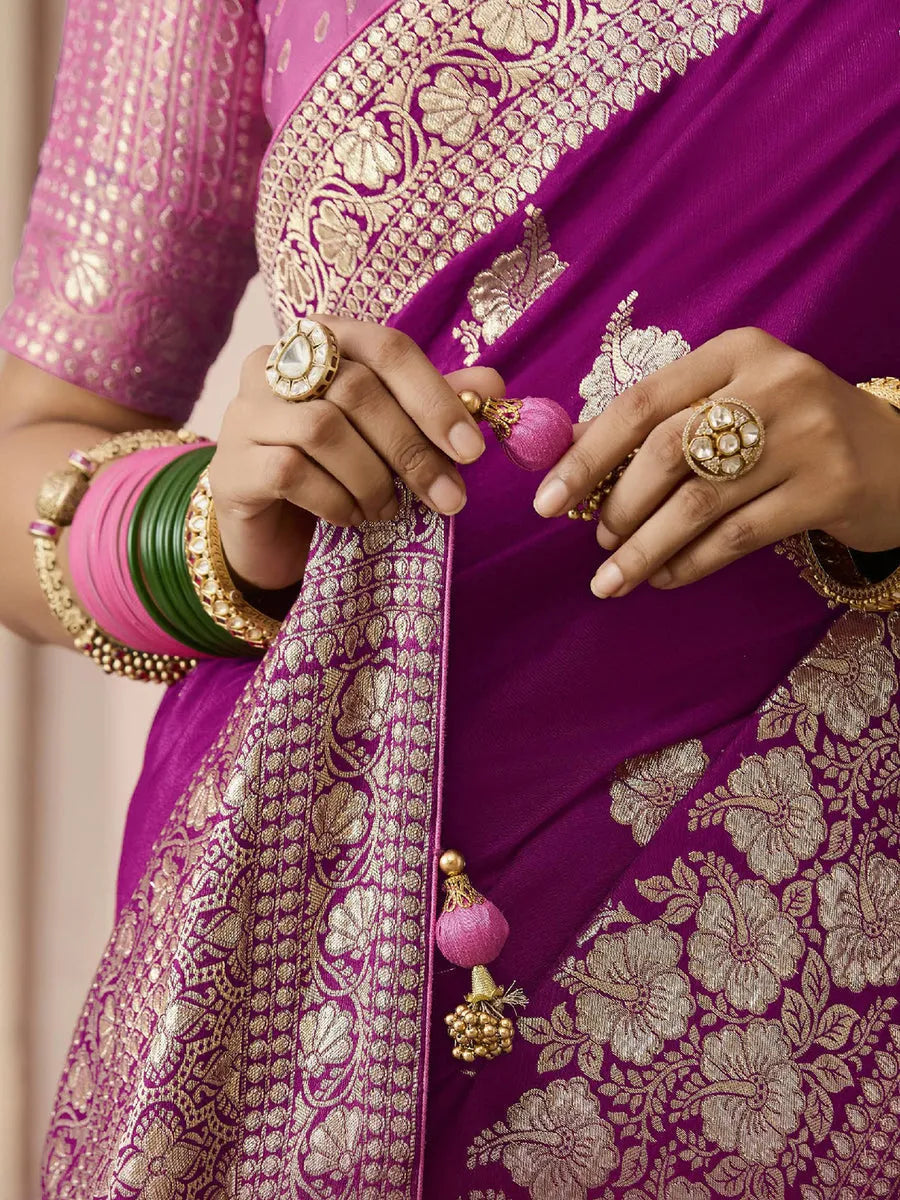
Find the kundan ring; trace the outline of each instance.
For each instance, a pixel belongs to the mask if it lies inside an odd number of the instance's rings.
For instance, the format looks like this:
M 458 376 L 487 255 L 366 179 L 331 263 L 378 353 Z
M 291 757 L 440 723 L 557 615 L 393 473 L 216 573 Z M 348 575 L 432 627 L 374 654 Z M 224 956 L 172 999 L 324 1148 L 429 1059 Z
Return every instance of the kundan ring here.
M 324 324 L 308 318 L 299 318 L 285 333 L 272 349 L 266 364 L 266 379 L 276 395 L 290 402 L 308 401 L 321 396 L 331 384 L 340 363 L 340 353 L 334 333 Z
M 761 419 L 751 406 L 732 397 L 723 397 L 715 400 L 707 400 L 697 405 L 686 422 L 682 441 L 684 456 L 691 470 L 701 477 L 728 480 L 737 479 L 752 469 L 760 458 L 765 440 L 765 429 Z

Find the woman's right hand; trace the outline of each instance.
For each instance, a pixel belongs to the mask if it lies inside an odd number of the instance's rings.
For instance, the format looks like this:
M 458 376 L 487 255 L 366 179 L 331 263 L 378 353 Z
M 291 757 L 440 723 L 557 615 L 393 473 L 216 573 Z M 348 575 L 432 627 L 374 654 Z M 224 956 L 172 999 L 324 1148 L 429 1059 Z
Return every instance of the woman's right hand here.
M 264 372 L 271 347 L 261 347 L 245 360 L 238 393 L 227 409 L 209 475 L 223 547 L 230 567 L 237 579 L 258 589 L 282 589 L 302 578 L 316 517 L 340 526 L 390 519 L 398 513 L 394 474 L 433 510 L 451 515 L 465 504 L 465 486 L 453 463 L 471 463 L 485 450 L 481 431 L 456 394 L 466 388 L 499 397 L 505 394 L 504 380 L 490 367 L 469 367 L 442 376 L 412 339 L 393 327 L 326 314 L 311 315 L 333 330 L 342 353 L 339 368 L 324 397 L 292 404 L 272 393 Z

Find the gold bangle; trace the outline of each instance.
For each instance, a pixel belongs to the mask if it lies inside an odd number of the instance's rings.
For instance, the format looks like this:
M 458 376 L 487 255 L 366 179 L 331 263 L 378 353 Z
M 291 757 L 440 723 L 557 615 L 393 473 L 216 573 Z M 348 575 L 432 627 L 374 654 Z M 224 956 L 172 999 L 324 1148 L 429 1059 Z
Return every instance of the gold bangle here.
M 210 619 L 238 639 L 258 649 L 266 649 L 275 640 L 282 623 L 257 609 L 246 599 L 235 585 L 228 568 L 222 547 L 207 471 L 203 471 L 195 488 L 188 507 L 185 525 L 185 550 L 190 579 L 200 602 Z
M 900 607 L 900 566 L 883 580 L 874 583 L 867 580 L 857 566 L 848 548 L 822 531 L 814 530 L 803 533 L 795 543 L 799 548 L 801 574 L 817 592 L 834 604 L 842 604 L 859 611 L 886 612 Z M 877 377 L 855 386 L 888 402 L 895 410 L 900 411 L 900 379 L 892 377 Z
M 108 635 L 81 606 L 65 580 L 57 559 L 57 542 L 64 529 L 69 526 L 94 474 L 100 466 L 140 450 L 196 442 L 198 437 L 186 430 L 145 430 L 120 434 L 105 440 L 86 452 L 77 450 L 69 456 L 69 468 L 50 473 L 44 480 L 37 498 L 38 519 L 30 523 L 29 531 L 33 539 L 33 559 L 41 589 L 51 610 L 72 638 L 77 649 L 95 661 L 107 673 L 149 682 L 175 683 L 197 664 L 195 659 L 141 651 L 125 645 Z

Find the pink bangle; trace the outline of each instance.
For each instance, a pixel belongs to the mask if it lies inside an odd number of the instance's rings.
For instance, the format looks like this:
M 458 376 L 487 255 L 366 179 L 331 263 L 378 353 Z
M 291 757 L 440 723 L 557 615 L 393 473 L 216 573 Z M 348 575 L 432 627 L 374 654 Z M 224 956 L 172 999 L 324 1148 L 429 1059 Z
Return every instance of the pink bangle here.
M 198 658 L 197 651 L 173 638 L 158 626 L 140 602 L 128 573 L 126 545 L 129 521 L 141 493 L 154 475 L 168 462 L 194 447 L 188 446 L 167 446 L 140 451 L 110 463 L 90 487 L 76 511 L 69 534 L 69 567 L 74 587 L 89 613 L 106 632 L 127 645 L 138 645 L 153 653 Z

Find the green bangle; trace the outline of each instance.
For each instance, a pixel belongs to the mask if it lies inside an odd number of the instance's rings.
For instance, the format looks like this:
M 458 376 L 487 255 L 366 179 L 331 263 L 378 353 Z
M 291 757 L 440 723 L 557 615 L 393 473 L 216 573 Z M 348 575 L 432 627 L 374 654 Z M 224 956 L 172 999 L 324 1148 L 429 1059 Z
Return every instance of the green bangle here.
M 195 612 L 184 603 L 179 593 L 172 565 L 164 557 L 165 533 L 173 528 L 178 519 L 174 491 L 179 478 L 196 479 L 205 467 L 214 452 L 214 446 L 204 446 L 179 457 L 168 464 L 155 476 L 142 494 L 133 514 L 128 536 L 129 564 L 138 594 L 152 616 L 173 636 L 199 652 L 218 656 L 234 653 L 232 646 L 217 637 L 212 622 L 197 621 Z
M 192 585 L 185 557 L 184 542 L 184 530 L 188 506 L 199 476 L 208 464 L 208 460 L 191 464 L 191 469 L 173 472 L 165 500 L 166 516 L 160 523 L 160 540 L 161 560 L 165 569 L 164 575 L 180 614 L 191 621 L 191 627 L 208 645 L 216 647 L 216 653 L 221 656 L 244 657 L 248 651 L 246 645 L 211 620 L 202 607 Z
M 196 650 L 201 649 L 185 635 L 181 627 L 171 621 L 158 604 L 149 582 L 141 556 L 140 536 L 151 493 L 163 472 L 161 471 L 154 477 L 141 494 L 131 515 L 127 535 L 127 557 L 128 569 L 138 597 L 147 612 L 155 623 L 174 639 L 183 642 Z

